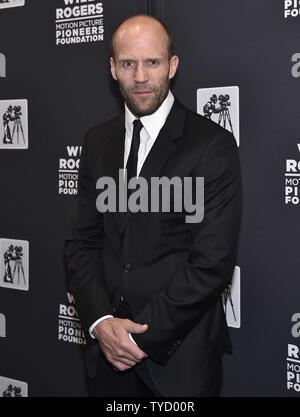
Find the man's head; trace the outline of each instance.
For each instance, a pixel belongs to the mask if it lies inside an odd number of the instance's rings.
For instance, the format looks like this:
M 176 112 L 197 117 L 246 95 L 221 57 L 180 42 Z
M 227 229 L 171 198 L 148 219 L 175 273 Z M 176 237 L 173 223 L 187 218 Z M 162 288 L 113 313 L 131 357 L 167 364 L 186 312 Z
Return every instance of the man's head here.
M 136 117 L 141 117 L 153 113 L 157 110 L 168 94 L 170 79 L 174 77 L 178 66 L 178 57 L 173 54 L 171 38 L 167 29 L 159 20 L 147 15 L 137 15 L 126 20 L 118 27 L 113 36 L 112 41 L 112 55 L 110 59 L 111 71 L 113 78 L 118 81 L 121 93 L 128 107 Z

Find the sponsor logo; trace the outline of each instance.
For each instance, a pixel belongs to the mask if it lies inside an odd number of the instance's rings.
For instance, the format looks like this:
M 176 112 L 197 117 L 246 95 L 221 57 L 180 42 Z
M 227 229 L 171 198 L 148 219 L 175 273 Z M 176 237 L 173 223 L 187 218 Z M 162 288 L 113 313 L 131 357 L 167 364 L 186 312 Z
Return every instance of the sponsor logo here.
M 0 397 L 28 397 L 28 384 L 25 382 L 5 377 L 0 376 Z
M 293 390 L 297 392 L 300 392 L 300 351 L 298 346 L 293 344 L 288 344 L 287 367 L 287 389 L 289 390 Z
M 18 99 L 14 100 L 0 100 L 0 149 L 28 149 L 28 104 L 26 99 Z
M 300 14 L 300 0 L 284 0 L 284 17 L 287 18 L 294 17 L 298 17 Z
M 224 310 L 226 317 L 227 324 L 229 327 L 240 328 L 241 326 L 241 318 L 240 295 L 240 267 L 236 266 L 234 272 L 231 284 L 226 288 L 222 294 L 222 298 Z
M 13 7 L 24 6 L 25 2 L 25 0 L 0 0 L 0 9 L 3 8 L 9 8 Z
M 296 159 L 286 159 L 285 185 L 285 205 L 298 205 L 300 200 L 299 199 L 300 172 L 300 160 Z M 297 146 L 298 151 L 300 152 L 300 143 L 298 143 Z
M 0 239 L 0 287 L 8 288 L 27 291 L 29 288 L 29 242 L 24 240 L 4 239 Z
M 78 187 L 78 172 L 80 160 L 80 156 L 82 147 L 80 146 L 66 146 L 67 153 L 67 157 L 59 159 L 58 180 L 58 193 L 61 195 L 76 195 Z
M 230 87 L 202 88 L 197 90 L 197 112 L 206 118 L 213 121 L 229 131 L 234 135 L 238 146 L 239 146 L 239 86 L 228 86 Z
M 64 0 L 64 3 L 61 8 L 56 9 L 56 46 L 62 46 L 74 44 L 82 44 L 103 41 L 104 39 L 104 10 L 103 3 L 96 0 Z
M 86 344 L 85 336 L 81 328 L 81 324 L 75 306 L 75 301 L 73 296 L 71 293 L 67 293 L 67 304 L 59 304 L 58 327 L 58 340 L 66 342 L 84 345 Z
M 298 393 L 300 392 L 300 350 L 298 346 L 294 344 L 288 344 L 287 357 L 287 390 L 294 391 Z M 294 313 L 291 318 L 291 336 L 296 339 L 300 337 L 300 313 Z

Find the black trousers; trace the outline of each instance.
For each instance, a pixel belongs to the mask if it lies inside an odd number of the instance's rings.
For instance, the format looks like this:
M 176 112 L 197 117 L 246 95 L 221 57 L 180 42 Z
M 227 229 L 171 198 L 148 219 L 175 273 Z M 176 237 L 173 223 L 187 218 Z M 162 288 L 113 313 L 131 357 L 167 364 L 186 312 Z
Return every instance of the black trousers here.
M 125 371 L 116 371 L 101 352 L 100 355 L 97 371 L 94 379 L 89 381 L 89 388 L 90 396 L 95 397 L 154 397 L 161 396 L 157 389 L 154 385 L 144 361 Z M 125 300 L 120 300 L 116 313 L 116 317 L 123 318 L 132 319 L 132 315 L 129 306 Z
M 126 371 L 115 371 L 109 361 L 107 361 L 104 355 L 100 352 L 100 356 L 97 371 L 94 379 L 89 381 L 89 388 L 90 396 L 95 397 L 162 397 L 152 380 L 144 361 L 138 364 Z M 116 313 L 116 317 L 123 318 L 132 319 L 132 315 L 128 303 L 124 300 L 120 300 Z M 204 394 L 194 395 L 196 397 L 201 397 L 205 396 L 212 397 L 219 397 L 221 390 L 221 375 L 220 377 L 220 383 L 214 392 Z

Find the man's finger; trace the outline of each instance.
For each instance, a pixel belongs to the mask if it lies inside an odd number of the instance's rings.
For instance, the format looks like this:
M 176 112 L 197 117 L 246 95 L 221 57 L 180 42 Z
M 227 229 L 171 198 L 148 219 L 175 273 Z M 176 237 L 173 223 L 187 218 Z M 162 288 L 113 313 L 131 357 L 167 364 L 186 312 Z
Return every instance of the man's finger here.
M 148 325 L 146 324 L 142 324 L 136 323 L 130 320 L 126 320 L 126 321 L 124 324 L 124 328 L 130 333 L 135 333 L 140 334 L 146 332 L 148 329 Z
M 113 368 L 117 370 L 118 371 L 123 371 L 127 370 L 131 368 L 130 366 L 123 363 L 122 362 L 114 361 L 113 364 Z
M 117 355 L 121 358 L 122 357 L 127 359 L 128 360 L 134 360 L 135 362 L 139 362 L 144 358 L 146 357 L 144 352 L 134 343 L 129 339 L 128 335 L 126 335 L 126 339 L 121 341 L 121 342 L 118 347 L 119 349 L 119 355 Z
M 115 345 L 113 349 L 112 349 L 100 342 L 99 342 L 101 350 L 105 354 L 106 358 L 109 355 L 111 357 L 126 359 L 127 360 L 135 363 L 138 359 L 136 356 L 136 352 L 131 352 L 130 348 L 127 347 L 127 344 L 132 343 L 129 341 L 127 342 L 121 342 L 118 346 L 117 348 Z
M 118 346 L 118 350 L 117 355 L 121 357 L 122 356 L 126 357 L 128 359 L 132 359 L 136 362 L 141 360 L 148 356 L 148 355 L 139 348 L 138 345 L 133 342 L 129 339 L 129 336 L 126 332 L 126 336 L 119 341 Z
M 120 356 L 115 359 L 119 362 L 123 363 L 125 365 L 132 367 L 136 365 L 137 361 L 130 360 L 126 357 Z

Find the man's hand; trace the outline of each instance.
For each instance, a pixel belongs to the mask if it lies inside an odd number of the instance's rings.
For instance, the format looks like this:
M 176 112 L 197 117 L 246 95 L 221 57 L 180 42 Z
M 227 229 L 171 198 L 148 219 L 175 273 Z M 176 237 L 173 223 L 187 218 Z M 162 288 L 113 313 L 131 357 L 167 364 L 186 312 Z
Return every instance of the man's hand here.
M 148 356 L 148 355 L 130 340 L 128 333 L 144 333 L 148 328 L 147 324 L 142 325 L 134 322 L 128 319 L 112 318 L 106 318 L 96 325 L 93 332 L 99 343 L 102 351 L 107 359 L 117 370 L 122 371 L 129 369 Z

